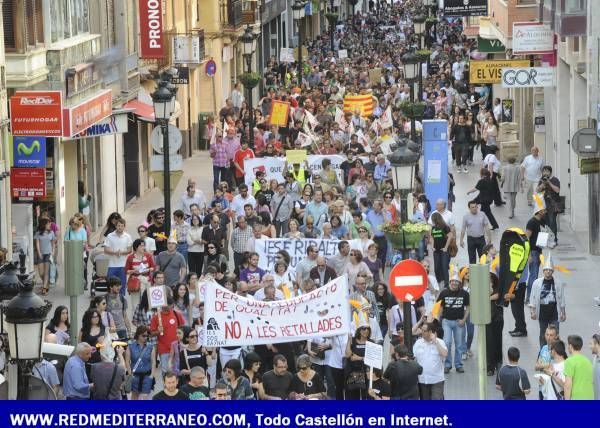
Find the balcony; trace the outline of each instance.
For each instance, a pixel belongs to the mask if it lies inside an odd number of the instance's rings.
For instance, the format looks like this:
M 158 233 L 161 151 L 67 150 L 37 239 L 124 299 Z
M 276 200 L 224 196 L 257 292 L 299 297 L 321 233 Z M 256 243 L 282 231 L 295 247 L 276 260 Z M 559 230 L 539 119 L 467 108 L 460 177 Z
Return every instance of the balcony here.
M 585 36 L 587 33 L 587 0 L 540 0 L 543 4 L 541 20 L 550 24 L 554 31 L 561 37 L 580 36 Z
M 222 21 L 225 27 L 229 29 L 236 29 L 243 25 L 244 21 L 243 8 L 243 0 L 229 0 L 222 5 L 223 9 L 222 14 Z

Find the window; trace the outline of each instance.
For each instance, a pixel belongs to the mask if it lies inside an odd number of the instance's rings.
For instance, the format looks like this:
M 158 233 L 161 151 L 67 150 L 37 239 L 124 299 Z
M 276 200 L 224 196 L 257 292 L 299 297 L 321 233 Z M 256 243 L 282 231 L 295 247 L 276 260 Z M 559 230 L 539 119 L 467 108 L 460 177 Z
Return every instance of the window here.
M 2 2 L 2 14 L 3 18 L 4 38 L 4 44 L 7 49 L 16 49 L 15 30 L 15 25 L 14 18 L 16 15 L 15 6 L 15 0 L 6 0 Z
M 8 51 L 16 51 L 23 52 L 30 46 L 34 47 L 38 44 L 43 43 L 44 39 L 42 4 L 42 0 L 6 0 L 1 3 L 3 17 L 4 39 L 5 46 Z
M 585 0 L 564 0 L 564 12 L 566 13 L 585 12 L 587 8 L 587 1 Z
M 50 29 L 51 42 L 56 42 L 89 32 L 89 0 L 50 0 L 50 21 L 51 31 Z

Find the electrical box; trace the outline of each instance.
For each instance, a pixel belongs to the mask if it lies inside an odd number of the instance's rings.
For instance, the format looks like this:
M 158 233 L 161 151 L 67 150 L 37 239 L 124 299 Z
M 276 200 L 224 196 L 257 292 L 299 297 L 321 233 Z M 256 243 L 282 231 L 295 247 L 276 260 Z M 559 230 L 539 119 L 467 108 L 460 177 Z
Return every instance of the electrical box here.
M 78 296 L 84 294 L 84 241 L 78 240 L 70 240 L 68 241 L 64 241 L 64 266 L 65 294 L 68 296 Z
M 471 264 L 469 270 L 470 302 L 470 318 L 472 323 L 476 325 L 484 325 L 491 322 L 490 279 L 490 264 Z

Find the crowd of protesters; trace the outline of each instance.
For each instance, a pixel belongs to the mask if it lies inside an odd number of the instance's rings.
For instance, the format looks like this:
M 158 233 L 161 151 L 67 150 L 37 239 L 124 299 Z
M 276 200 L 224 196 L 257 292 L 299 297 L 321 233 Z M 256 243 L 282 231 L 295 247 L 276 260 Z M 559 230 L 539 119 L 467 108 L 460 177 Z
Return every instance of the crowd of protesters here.
M 409 84 L 403 77 L 402 55 L 420 48 L 411 20 L 421 2 L 408 0 L 389 5 L 382 1 L 368 16 L 358 13 L 335 27 L 333 38 L 328 32 L 307 43 L 309 56 L 303 66 L 302 81 L 298 81 L 298 63 L 285 64 L 271 59 L 263 72 L 263 95 L 256 108 L 247 105 L 238 87 L 208 128 L 214 180 L 212 197 L 206 197 L 191 179 L 171 220 L 171 230 L 166 230 L 164 209 L 150 211 L 146 223 L 138 226 L 135 240 L 125 230 L 126 222 L 118 213 L 112 214 L 102 235 L 104 256 L 109 257 L 108 294 L 95 297 L 84 315 L 75 353 L 66 363 L 62 375 L 43 378 L 68 399 L 353 399 L 444 399 L 444 377 L 454 368 L 459 375 L 471 353 L 474 327 L 470 320 L 469 270 L 451 263 L 466 234 L 470 262 L 497 257 L 491 232 L 499 227 L 490 206 L 504 204 L 501 188 L 506 192 L 513 218 L 516 192 L 526 185 L 535 214 L 525 227 L 534 251 L 512 304 L 516 323 L 514 337 L 526 336 L 524 303 L 531 306 L 531 318 L 540 321 L 539 386 L 543 398 L 594 398 L 599 398 L 600 367 L 582 355 L 583 338 L 569 335 L 567 345 L 558 338 L 559 323 L 566 319 L 563 287 L 554 280 L 551 259 L 542 264 L 537 239 L 542 227 L 549 226 L 557 243 L 556 219 L 560 182 L 543 163 L 536 148 L 520 167 L 513 158 L 504 166 L 496 156 L 500 110 L 488 86 L 476 87 L 468 83 L 468 59 L 477 45 L 463 35 L 462 20 L 441 18 L 435 27 L 429 25 L 423 41 L 432 47 L 418 96 L 425 104 L 424 119 L 448 119 L 454 169 L 450 168 L 448 198 L 429 202 L 422 185 L 422 174 L 417 170 L 408 220 L 430 224 L 429 234 L 414 255 L 427 268 L 429 283 L 425 295 L 412 305 L 413 330 L 404 332 L 402 308 L 391 293 L 384 275 L 400 257 L 380 227 L 400 220 L 402 195 L 394 186 L 386 141 L 401 142 L 411 135 L 411 120 L 402 113 L 401 105 L 410 98 Z M 284 299 L 307 293 L 342 275 L 347 275 L 351 299 L 358 301 L 366 317 L 354 319 L 351 334 L 289 343 L 213 348 L 203 346 L 204 304 L 199 285 L 209 278 L 238 295 L 265 301 Z M 491 323 L 486 327 L 488 375 L 495 376 L 505 398 L 523 398 L 530 388 L 526 371 L 519 367 L 519 349 L 510 348 L 505 360 L 502 347 L 503 311 L 498 304 L 498 271 L 494 268 L 490 276 Z M 284 157 L 287 150 L 303 148 L 310 154 L 345 156 L 338 171 L 327 158 L 316 171 L 303 162 L 286 165 L 283 182 L 252 171 L 249 185 L 243 161 L 252 157 Z M 282 249 L 268 269 L 260 268 L 256 241 L 267 238 L 338 240 L 336 256 L 327 258 L 314 246 L 308 246 L 305 259 L 292 266 L 290 254 Z M 67 344 L 70 319 L 67 307 L 58 307 L 46 330 L 46 341 Z M 478 194 L 473 199 L 455 201 L 454 174 L 467 173 L 470 167 L 479 169 L 481 178 L 471 191 Z M 364 359 L 367 340 L 387 344 L 384 370 L 367 370 Z M 372 115 L 343 110 L 345 95 L 371 94 L 374 106 Z M 36 243 L 38 259 L 43 263 L 56 244 L 49 225 L 42 225 Z M 270 126 L 271 106 L 274 100 L 290 102 L 291 109 L 287 126 Z M 164 284 L 169 292 L 167 304 L 159 309 L 150 308 L 147 286 Z M 462 220 L 453 217 L 452 203 L 467 204 L 470 210 Z M 600 352 L 600 338 L 595 335 L 589 343 L 596 358 Z M 392 114 L 389 127 L 382 118 L 388 110 Z M 382 71 L 376 80 L 369 74 L 374 68 Z M 313 142 L 305 145 L 300 134 L 308 135 Z M 338 50 L 347 50 L 347 58 L 339 59 Z M 419 136 L 422 126 L 417 120 L 415 130 Z M 249 131 L 250 115 L 256 127 Z

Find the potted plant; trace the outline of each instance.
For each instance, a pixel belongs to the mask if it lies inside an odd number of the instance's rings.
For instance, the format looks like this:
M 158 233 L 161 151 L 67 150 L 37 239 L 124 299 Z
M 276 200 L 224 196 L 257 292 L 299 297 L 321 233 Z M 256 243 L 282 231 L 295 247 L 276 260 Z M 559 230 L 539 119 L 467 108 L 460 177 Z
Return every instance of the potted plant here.
M 395 249 L 401 249 L 418 248 L 421 242 L 429 230 L 429 224 L 422 222 L 408 222 L 404 223 L 396 222 L 386 222 L 380 226 L 380 228 Z
M 252 89 L 257 86 L 261 79 L 261 77 L 259 73 L 253 72 L 246 72 L 239 76 L 239 79 L 245 88 L 250 89 Z
M 421 118 L 424 116 L 424 112 L 426 105 L 424 102 L 417 102 L 412 104 L 412 114 L 413 114 L 415 118 Z
M 423 49 L 421 50 L 417 50 L 415 53 L 415 55 L 419 58 L 419 62 L 424 63 L 424 62 L 428 62 L 432 53 L 432 51 L 427 49 Z
M 339 14 L 330 12 L 329 12 L 324 15 L 330 24 L 334 25 L 336 24 L 338 20 Z
M 412 117 L 412 114 L 413 110 L 412 105 L 413 103 L 409 101 L 402 101 L 402 102 L 398 104 L 398 108 L 402 113 L 403 115 L 408 117 Z

